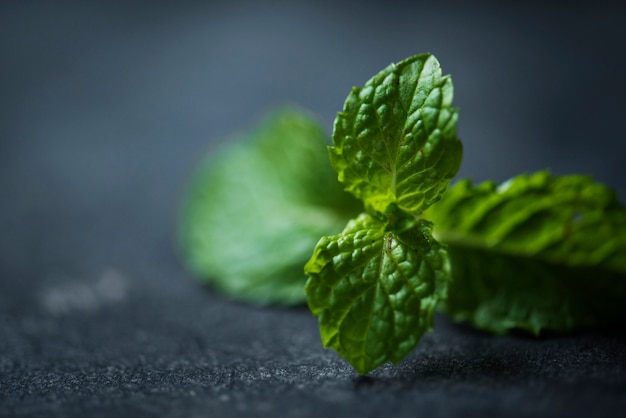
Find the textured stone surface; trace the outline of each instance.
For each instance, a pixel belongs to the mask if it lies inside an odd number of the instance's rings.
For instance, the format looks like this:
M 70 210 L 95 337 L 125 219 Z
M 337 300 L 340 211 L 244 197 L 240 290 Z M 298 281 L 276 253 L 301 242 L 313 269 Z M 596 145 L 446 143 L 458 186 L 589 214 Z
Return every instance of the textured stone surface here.
M 626 408 L 626 330 L 614 329 L 537 340 L 521 336 L 495 337 L 437 318 L 436 329 L 397 367 L 386 366 L 365 378 L 357 376 L 335 353 L 322 350 L 314 318 L 304 309 L 258 308 L 230 301 L 196 284 L 182 266 L 174 244 L 176 216 L 183 186 L 197 158 L 226 134 L 247 125 L 268 105 L 287 100 L 312 108 L 329 127 L 351 85 L 359 84 L 388 63 L 418 52 L 432 51 L 454 77 L 461 114 L 459 131 L 467 149 L 462 175 L 500 180 L 520 171 L 552 166 L 556 172 L 589 172 L 625 193 L 622 141 L 625 56 L 617 54 L 626 30 L 623 11 L 599 7 L 528 5 L 523 9 L 470 10 L 441 4 L 424 9 L 407 5 L 386 11 L 371 3 L 313 2 L 287 6 L 271 2 L 266 6 L 147 3 L 6 3 L 0 6 L 0 216 L 0 416 L 303 416 L 589 416 L 621 416 Z

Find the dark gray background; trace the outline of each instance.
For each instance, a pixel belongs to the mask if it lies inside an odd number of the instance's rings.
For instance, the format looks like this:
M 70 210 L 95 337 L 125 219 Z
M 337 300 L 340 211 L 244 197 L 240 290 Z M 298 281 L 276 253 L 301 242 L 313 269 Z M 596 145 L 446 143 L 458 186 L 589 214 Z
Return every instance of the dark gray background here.
M 181 265 L 174 243 L 177 212 L 186 182 L 197 161 L 231 133 L 249 126 L 271 107 L 286 103 L 298 104 L 318 114 L 330 133 L 333 119 L 349 90 L 388 64 L 419 52 L 433 52 L 454 80 L 465 156 L 460 175 L 481 181 L 490 178 L 501 181 L 520 172 L 548 168 L 558 174 L 586 172 L 616 188 L 622 198 L 626 197 L 624 127 L 626 112 L 626 8 L 603 2 L 527 2 L 519 6 L 490 3 L 334 1 L 285 2 L 16 2 L 0 2 L 0 416 L 430 416 L 588 416 L 592 413 L 624 417 L 626 409 L 626 330 L 614 329 L 537 340 L 520 336 L 492 337 L 437 317 L 436 330 L 398 367 L 385 367 L 361 379 L 333 353 L 322 350 L 314 318 L 304 309 L 257 308 L 229 301 L 199 286 Z

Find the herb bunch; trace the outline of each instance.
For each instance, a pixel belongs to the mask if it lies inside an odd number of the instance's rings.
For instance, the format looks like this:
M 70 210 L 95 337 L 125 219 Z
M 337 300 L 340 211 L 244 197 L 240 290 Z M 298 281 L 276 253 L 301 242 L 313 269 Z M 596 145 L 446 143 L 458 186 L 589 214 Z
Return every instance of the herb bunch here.
M 190 188 L 181 220 L 181 238 L 187 262 L 197 275 L 232 297 L 262 304 L 297 304 L 305 301 L 318 319 L 323 346 L 333 348 L 362 375 L 387 362 L 399 362 L 417 345 L 423 334 L 432 328 L 434 311 L 438 306 L 456 320 L 468 321 L 478 328 L 501 334 L 517 328 L 538 334 L 543 330 L 563 332 L 626 320 L 626 210 L 611 190 L 588 177 L 577 175 L 556 177 L 547 172 L 519 176 L 499 186 L 490 181 L 476 186 L 466 179 L 448 187 L 461 165 L 462 147 L 456 133 L 457 110 L 452 107 L 453 87 L 451 78 L 443 75 L 438 61 L 430 54 L 421 54 L 388 66 L 360 87 L 353 88 L 335 122 L 331 145 L 325 153 L 326 137 L 316 120 L 293 108 L 275 112 L 245 138 L 203 163 Z

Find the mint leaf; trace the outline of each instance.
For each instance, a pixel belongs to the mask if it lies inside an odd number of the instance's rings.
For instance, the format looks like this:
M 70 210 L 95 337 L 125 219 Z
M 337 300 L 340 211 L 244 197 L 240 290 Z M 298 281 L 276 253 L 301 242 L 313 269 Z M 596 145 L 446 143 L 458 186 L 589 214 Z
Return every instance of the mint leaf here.
M 305 302 L 304 285 L 306 278 L 301 270 L 320 236 L 339 232 L 347 221 L 362 208 L 361 204 L 343 191 L 334 176 L 324 148 L 329 139 L 317 122 L 307 114 L 293 109 L 282 109 L 270 115 L 257 127 L 202 162 L 187 194 L 182 213 L 180 235 L 184 257 L 196 275 L 232 297 L 262 304 L 271 303 L 292 304 Z
M 626 298 L 626 211 L 611 190 L 587 177 L 578 175 L 555 177 L 546 172 L 539 172 L 532 175 L 521 175 L 499 186 L 490 181 L 474 187 L 470 181 L 461 181 L 451 188 L 442 200 L 432 207 L 425 216 L 436 223 L 435 236 L 448 245 L 454 278 L 445 307 L 446 311 L 456 320 L 468 320 L 479 328 L 499 333 L 518 328 L 538 334 L 542 330 L 567 331 L 577 328 L 605 324 L 626 319 L 623 303 Z
M 346 100 L 343 111 L 336 117 L 333 136 L 334 146 L 329 149 L 332 164 L 346 189 L 358 198 L 363 200 L 368 209 L 382 213 L 389 212 L 391 204 L 402 211 L 415 216 L 439 199 L 458 170 L 462 155 L 462 146 L 456 135 L 457 110 L 452 108 L 453 86 L 449 76 L 443 76 L 438 62 L 432 55 L 424 54 L 409 58 L 396 64 L 392 64 L 366 82 L 362 88 L 355 87 Z
M 431 329 L 433 311 L 437 303 L 445 294 L 449 273 L 447 254 L 443 248 L 431 235 L 432 224 L 423 220 L 416 221 L 411 228 L 399 231 L 386 229 L 386 224 L 365 213 L 350 222 L 341 234 L 322 238 L 305 268 L 309 278 L 306 287 L 309 306 L 313 314 L 319 318 L 320 332 L 324 346 L 333 348 L 348 361 L 359 373 L 364 374 L 386 362 L 398 362 L 412 350 L 425 332 Z

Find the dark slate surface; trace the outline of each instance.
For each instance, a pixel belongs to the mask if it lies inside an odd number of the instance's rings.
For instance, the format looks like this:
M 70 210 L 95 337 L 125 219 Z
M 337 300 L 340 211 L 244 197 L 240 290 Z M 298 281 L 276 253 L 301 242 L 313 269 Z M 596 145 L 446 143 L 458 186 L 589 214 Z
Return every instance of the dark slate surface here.
M 549 167 L 556 173 L 586 172 L 613 186 L 624 198 L 624 125 L 626 12 L 608 3 L 526 3 L 524 7 L 402 2 L 386 9 L 373 2 L 275 2 L 170 4 L 157 2 L 3 2 L 0 6 L 0 369 L 0 416 L 490 416 L 624 416 L 626 409 L 626 329 L 611 329 L 536 340 L 522 336 L 494 337 L 437 317 L 436 328 L 401 365 L 384 367 L 365 378 L 357 376 L 339 357 L 321 348 L 315 322 L 306 309 L 259 308 L 229 301 L 198 285 L 181 265 L 174 243 L 176 216 L 184 185 L 199 156 L 279 102 L 294 102 L 313 110 L 329 128 L 351 85 L 359 84 L 388 63 L 418 52 L 432 51 L 454 77 L 466 155 L 461 176 L 502 180 L 519 172 Z

